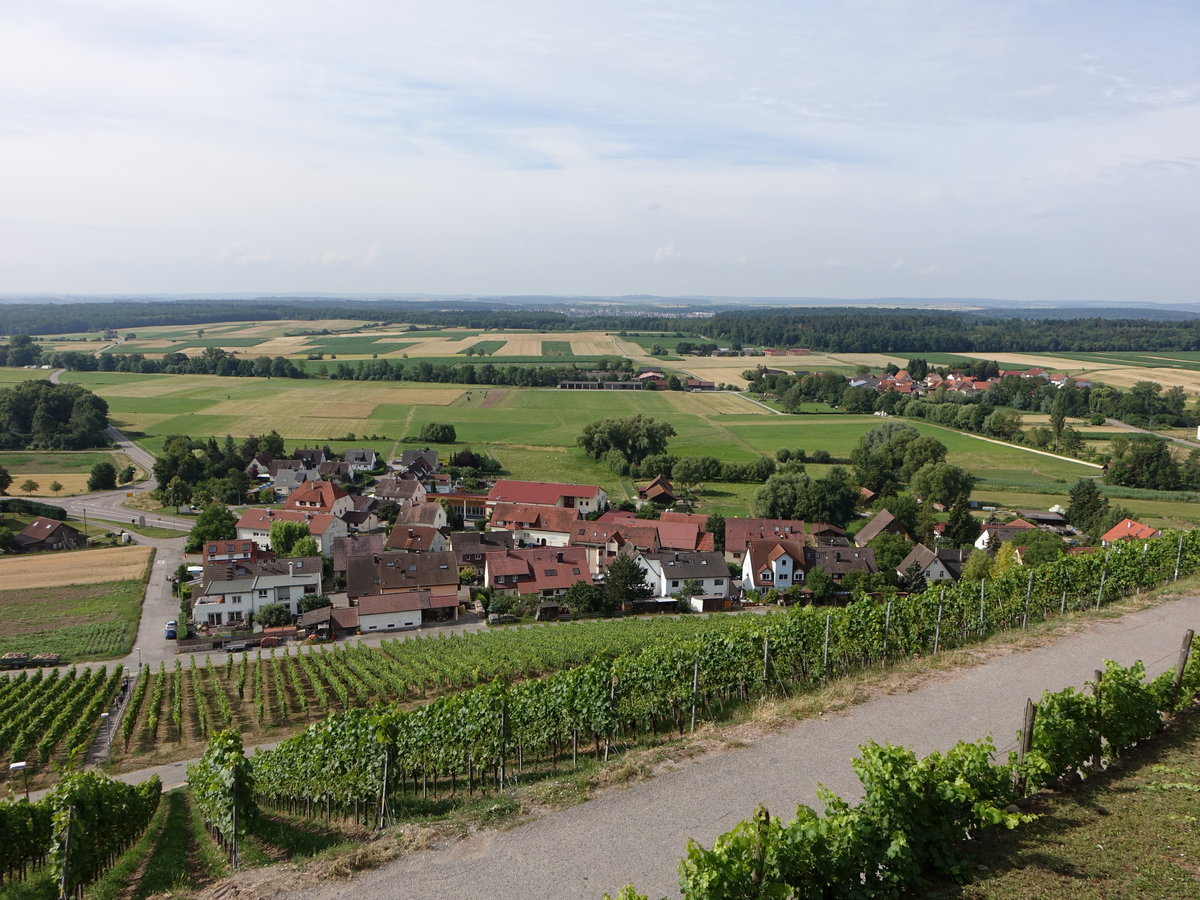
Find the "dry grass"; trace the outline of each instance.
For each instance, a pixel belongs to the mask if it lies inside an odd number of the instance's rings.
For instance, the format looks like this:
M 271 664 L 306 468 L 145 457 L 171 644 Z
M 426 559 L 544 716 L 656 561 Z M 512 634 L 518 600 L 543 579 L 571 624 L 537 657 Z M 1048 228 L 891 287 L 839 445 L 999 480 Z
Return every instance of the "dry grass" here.
M 720 392 L 714 393 L 663 392 L 662 394 L 679 412 L 694 415 L 752 414 L 761 415 L 772 415 L 768 411 L 739 395 Z
M 26 480 L 31 479 L 39 484 L 39 490 L 27 495 L 21 490 L 20 496 L 52 497 L 62 495 L 80 494 L 86 491 L 89 477 L 87 473 L 36 472 L 31 473 L 22 472 L 20 478 L 14 478 L 14 483 L 10 489 L 14 493 L 20 490 L 20 484 Z M 55 481 L 63 485 L 63 489 L 57 494 L 50 490 L 50 484 Z
M 6 590 L 11 590 L 100 583 L 141 579 L 153 548 L 142 546 L 128 546 L 119 548 L 47 553 L 0 559 L 0 582 Z

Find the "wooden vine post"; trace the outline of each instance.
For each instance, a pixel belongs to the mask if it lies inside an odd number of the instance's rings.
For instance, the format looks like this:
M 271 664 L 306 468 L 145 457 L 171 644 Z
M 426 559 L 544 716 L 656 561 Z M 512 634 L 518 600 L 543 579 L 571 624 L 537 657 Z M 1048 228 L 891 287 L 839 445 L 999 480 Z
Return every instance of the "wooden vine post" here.
M 823 678 L 828 680 L 829 670 L 829 648 L 831 621 L 831 614 L 827 614 L 825 622 L 824 637 L 823 666 Z
M 1103 670 L 1096 669 L 1094 675 L 1095 721 L 1093 725 L 1095 737 L 1095 745 L 1092 766 L 1093 771 L 1098 772 L 1102 769 L 1102 718 L 1101 705 Z
M 1026 779 L 1022 773 L 1021 765 L 1032 748 L 1033 733 L 1036 717 L 1037 706 L 1032 700 L 1027 698 L 1020 741 L 1018 748 L 1018 764 L 1013 774 L 1013 786 L 1019 796 L 1024 796 L 1026 791 Z
M 1183 678 L 1190 656 L 1194 635 L 1194 629 L 1189 629 L 1185 632 L 1172 685 L 1171 706 L 1172 712 L 1176 708 Z
M 892 609 L 892 600 L 889 598 L 886 606 L 881 666 L 886 666 L 887 662 L 890 631 L 890 624 Z
M 941 624 L 943 615 L 945 594 L 945 589 L 942 587 L 939 597 L 939 601 L 935 626 L 933 653 L 935 655 L 939 652 Z
M 696 654 L 694 661 L 694 666 L 691 696 L 691 714 L 690 731 L 694 732 L 695 728 L 698 684 L 699 662 L 699 654 Z
M 1031 567 L 1029 574 L 1022 621 L 1022 631 L 1026 630 L 1029 614 L 1029 609 L 1034 578 L 1034 572 Z
M 1181 531 L 1178 541 L 1177 553 L 1175 561 L 1173 581 L 1178 581 L 1182 556 L 1184 537 L 1183 533 Z
M 1094 608 L 1099 609 L 1102 601 L 1107 572 L 1108 564 L 1109 554 L 1106 554 L 1098 591 Z

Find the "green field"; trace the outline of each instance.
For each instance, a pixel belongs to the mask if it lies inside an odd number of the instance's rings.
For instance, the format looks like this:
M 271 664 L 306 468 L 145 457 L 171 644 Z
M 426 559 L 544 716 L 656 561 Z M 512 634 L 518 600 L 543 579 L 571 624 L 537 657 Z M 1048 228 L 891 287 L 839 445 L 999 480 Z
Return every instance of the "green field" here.
M 0 591 L 0 609 L 7 625 L 0 637 L 0 652 L 60 653 L 65 661 L 71 662 L 120 657 L 129 652 L 137 632 L 144 588 L 144 580 L 129 580 L 96 584 Z
M 370 356 L 372 354 L 383 354 L 397 352 L 414 345 L 411 341 L 399 341 L 383 338 L 377 335 L 347 335 L 343 336 L 315 337 L 308 340 L 309 349 L 304 352 L 321 352 L 327 354 Z
M 48 369 L 30 369 L 7 367 L 0 367 L 0 387 L 6 384 L 14 384 L 31 380 L 48 379 L 52 370 Z
M 666 392 L 588 392 L 397 382 L 369 382 L 71 373 L 69 379 L 91 387 L 107 399 L 117 424 L 139 435 L 139 441 L 153 453 L 170 433 L 244 437 L 276 428 L 292 447 L 328 443 L 335 449 L 366 445 L 387 456 L 410 446 L 396 442 L 431 422 L 448 422 L 456 426 L 460 445 L 470 444 L 499 458 L 513 477 L 601 484 L 617 498 L 628 495 L 633 486 L 584 455 L 575 442 L 584 425 L 598 418 L 642 414 L 670 421 L 678 433 L 669 446 L 673 454 L 714 456 L 728 462 L 746 462 L 781 448 L 827 451 L 836 457 L 847 457 L 861 434 L 880 423 L 876 417 L 839 414 L 776 415 L 737 395 Z M 1038 502 L 1023 499 L 1020 505 L 1044 508 L 1061 499 L 1078 478 L 1097 475 L 1097 470 L 1081 463 L 1034 454 L 1020 447 L 990 443 L 968 435 L 919 421 L 910 424 L 948 445 L 951 460 L 976 474 L 989 494 L 1038 496 Z M 702 506 L 728 513 L 744 512 L 755 485 L 709 485 Z M 1168 501 L 1160 521 L 1177 521 L 1190 504 Z M 1157 500 L 1125 503 L 1149 514 Z M 357 440 L 341 440 L 351 432 Z
M 548 341 L 541 341 L 542 352 L 543 356 L 552 357 L 569 357 L 574 356 L 573 350 L 569 341 Z

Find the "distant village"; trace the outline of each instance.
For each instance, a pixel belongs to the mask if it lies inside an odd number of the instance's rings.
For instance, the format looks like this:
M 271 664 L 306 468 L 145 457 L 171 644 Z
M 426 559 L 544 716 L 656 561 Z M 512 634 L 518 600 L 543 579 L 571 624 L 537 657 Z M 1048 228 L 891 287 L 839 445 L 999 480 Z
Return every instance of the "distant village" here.
M 247 467 L 247 474 L 273 493 L 278 505 L 247 507 L 236 523 L 236 537 L 205 542 L 193 571 L 191 612 L 198 646 L 217 646 L 245 629 L 265 604 L 280 604 L 295 624 L 270 630 L 281 636 L 316 636 L 324 638 L 402 630 L 456 621 L 464 611 L 504 622 L 517 613 L 547 620 L 595 613 L 582 598 L 605 585 L 615 567 L 635 565 L 646 585 L 639 598 L 607 612 L 728 611 L 763 602 L 811 602 L 815 572 L 828 587 L 827 602 L 882 573 L 872 542 L 885 533 L 902 537 L 912 547 L 895 568 L 893 584 L 960 579 L 971 549 L 941 548 L 941 524 L 931 547 L 916 541 L 887 509 L 862 513 L 863 527 L 854 535 L 828 523 L 778 519 L 710 517 L 674 508 L 680 504 L 670 480 L 660 477 L 638 488 L 637 510 L 613 507 L 601 486 L 496 479 L 465 484 L 450 477 L 436 451 L 414 448 L 387 462 L 368 449 L 348 450 L 334 460 L 323 449 L 307 447 L 284 459 L 260 453 Z M 1026 510 L 1009 523 L 985 524 L 974 547 L 991 553 L 1026 532 L 1045 531 L 1071 542 L 1074 532 L 1060 511 Z M 317 555 L 289 556 L 272 547 L 273 525 L 283 522 L 299 524 L 315 543 Z M 1103 537 L 1103 543 L 1158 534 L 1128 519 Z M 335 480 L 359 472 L 373 473 L 361 493 L 352 493 Z M 304 597 L 331 596 L 333 603 L 306 610 Z M 58 522 L 58 541 L 70 526 Z

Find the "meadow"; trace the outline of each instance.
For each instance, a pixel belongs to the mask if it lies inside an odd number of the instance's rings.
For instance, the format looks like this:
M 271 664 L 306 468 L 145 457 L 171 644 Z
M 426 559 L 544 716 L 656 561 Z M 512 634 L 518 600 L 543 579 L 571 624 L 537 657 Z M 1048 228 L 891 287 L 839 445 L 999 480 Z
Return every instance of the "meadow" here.
M 91 470 L 94 465 L 104 461 L 111 462 L 118 471 L 131 463 L 127 457 L 118 451 L 0 451 L 0 466 L 5 467 L 14 480 L 9 492 L 15 495 L 41 497 L 69 496 L 86 492 Z M 38 489 L 27 495 L 19 486 L 31 479 L 39 485 Z M 50 485 L 57 481 L 62 487 L 59 492 L 52 491 Z M 145 474 L 138 468 L 135 478 L 140 479 Z
M 847 457 L 861 434 L 880 423 L 879 418 L 817 411 L 799 416 L 778 415 L 740 395 L 726 392 L 591 392 L 398 382 L 359 382 L 86 373 L 70 373 L 67 377 L 95 390 L 109 401 L 113 418 L 153 453 L 170 433 L 240 437 L 276 428 L 292 447 L 329 443 L 333 449 L 364 445 L 391 459 L 429 422 L 449 422 L 457 428 L 458 444 L 438 447 L 445 454 L 468 444 L 497 457 L 514 478 L 600 484 L 615 498 L 631 495 L 635 485 L 587 457 L 575 444 L 582 427 L 595 419 L 641 414 L 669 421 L 677 431 L 669 450 L 680 456 L 713 456 L 727 462 L 746 462 L 784 447 Z M 912 424 L 948 445 L 951 459 L 980 478 L 980 493 L 991 499 L 1013 494 L 1021 499 L 1004 505 L 1043 508 L 1063 501 L 1075 480 L 1099 474 L 1093 465 L 1034 453 L 1018 446 L 998 444 L 924 422 Z M 745 515 L 756 485 L 709 484 L 699 500 L 701 510 Z M 1180 524 L 1195 520 L 1186 514 L 1192 505 L 1181 501 L 1121 500 L 1155 524 Z

